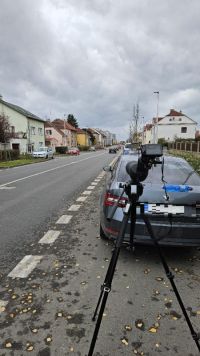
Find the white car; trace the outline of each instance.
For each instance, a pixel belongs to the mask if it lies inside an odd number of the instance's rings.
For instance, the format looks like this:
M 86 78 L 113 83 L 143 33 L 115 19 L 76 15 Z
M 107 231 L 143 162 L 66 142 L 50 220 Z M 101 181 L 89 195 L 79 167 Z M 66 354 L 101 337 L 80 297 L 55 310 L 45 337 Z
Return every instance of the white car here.
M 32 157 L 37 158 L 47 158 L 45 159 L 52 158 L 53 160 L 54 156 L 53 158 L 53 152 L 52 148 L 48 147 L 40 147 L 37 151 L 33 151 L 32 153 Z

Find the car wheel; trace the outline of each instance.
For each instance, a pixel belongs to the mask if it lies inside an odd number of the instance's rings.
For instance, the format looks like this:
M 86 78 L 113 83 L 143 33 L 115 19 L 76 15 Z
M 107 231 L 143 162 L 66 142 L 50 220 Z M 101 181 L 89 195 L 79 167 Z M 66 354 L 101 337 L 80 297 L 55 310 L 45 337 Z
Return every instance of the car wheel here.
M 106 240 L 108 240 L 108 238 L 105 234 L 103 230 L 101 224 L 100 226 L 100 238 Z

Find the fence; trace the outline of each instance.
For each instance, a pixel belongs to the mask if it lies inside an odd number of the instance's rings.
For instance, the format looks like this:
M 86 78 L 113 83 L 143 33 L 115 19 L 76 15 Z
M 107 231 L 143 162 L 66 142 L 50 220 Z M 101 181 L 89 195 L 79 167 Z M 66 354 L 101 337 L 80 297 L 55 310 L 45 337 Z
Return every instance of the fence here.
M 200 141 L 179 141 L 181 142 L 176 141 L 178 142 L 168 143 L 168 149 L 172 149 L 182 151 L 191 152 L 200 153 Z

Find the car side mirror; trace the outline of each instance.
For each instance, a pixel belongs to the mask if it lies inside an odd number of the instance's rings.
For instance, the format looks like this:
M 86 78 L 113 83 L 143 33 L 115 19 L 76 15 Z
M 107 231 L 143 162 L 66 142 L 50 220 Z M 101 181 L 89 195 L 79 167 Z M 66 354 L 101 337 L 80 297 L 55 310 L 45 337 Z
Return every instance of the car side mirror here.
M 110 166 L 104 166 L 103 169 L 105 172 L 112 172 L 113 170 L 114 169 Z

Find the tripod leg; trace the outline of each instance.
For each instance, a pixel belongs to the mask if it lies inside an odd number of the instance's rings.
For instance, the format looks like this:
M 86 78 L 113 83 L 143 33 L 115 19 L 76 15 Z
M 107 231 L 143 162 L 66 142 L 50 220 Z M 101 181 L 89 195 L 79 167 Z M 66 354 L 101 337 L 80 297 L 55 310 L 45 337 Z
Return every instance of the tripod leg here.
M 157 247 L 158 253 L 165 271 L 166 275 L 169 280 L 171 284 L 176 297 L 181 308 L 183 314 L 186 320 L 188 326 L 190 330 L 192 337 L 195 342 L 198 349 L 200 352 L 200 345 L 198 340 L 200 339 L 198 335 L 195 331 L 187 313 L 186 309 L 174 281 L 174 276 L 170 270 L 164 257 L 160 246 L 155 236 L 150 222 L 147 216 L 143 213 L 143 219 L 145 223 L 148 230 L 149 234 L 153 241 L 155 246 Z
M 120 231 L 118 236 L 116 242 L 110 262 L 106 275 L 105 279 L 100 295 L 93 319 L 94 321 L 100 305 L 100 309 L 95 328 L 90 347 L 89 351 L 88 356 L 92 356 L 96 342 L 97 337 L 100 326 L 102 320 L 103 314 L 106 304 L 109 292 L 110 292 L 115 269 L 119 255 L 121 247 L 123 241 L 127 226 L 131 210 L 131 204 L 127 204 L 126 210 L 125 210 Z

